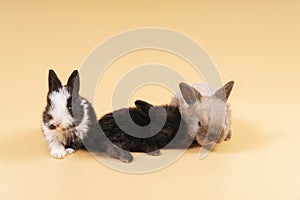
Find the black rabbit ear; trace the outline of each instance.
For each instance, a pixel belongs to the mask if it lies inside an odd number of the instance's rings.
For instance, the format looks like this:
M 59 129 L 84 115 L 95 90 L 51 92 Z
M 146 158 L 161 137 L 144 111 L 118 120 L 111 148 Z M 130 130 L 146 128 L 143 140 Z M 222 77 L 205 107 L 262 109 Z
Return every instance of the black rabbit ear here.
M 231 92 L 234 85 L 234 81 L 231 81 L 227 83 L 222 87 L 215 92 L 215 96 L 221 99 L 225 102 L 227 101 L 229 97 Z
M 135 104 L 138 110 L 142 113 L 146 115 L 150 114 L 149 113 L 150 108 L 154 106 L 144 101 L 140 100 L 137 100 L 136 99 Z
M 179 85 L 181 93 L 186 103 L 190 105 L 194 104 L 198 99 L 200 102 L 201 97 L 201 94 L 199 92 L 189 85 L 185 83 L 180 83 Z
M 77 70 L 74 70 L 70 76 L 67 83 L 67 86 L 71 88 L 73 94 L 78 94 L 79 92 L 80 83 L 79 74 Z
M 55 70 L 49 70 L 48 81 L 49 90 L 50 92 L 53 91 L 58 91 L 58 89 L 62 87 L 61 81 L 58 78 L 55 72 L 53 71 Z

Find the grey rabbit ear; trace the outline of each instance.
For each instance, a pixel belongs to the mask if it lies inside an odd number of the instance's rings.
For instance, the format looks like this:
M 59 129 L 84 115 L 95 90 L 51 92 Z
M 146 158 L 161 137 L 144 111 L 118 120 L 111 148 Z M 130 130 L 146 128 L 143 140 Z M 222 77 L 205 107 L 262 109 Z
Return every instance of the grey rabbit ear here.
M 59 79 L 54 71 L 55 70 L 50 69 L 52 70 L 49 70 L 48 81 L 49 90 L 50 92 L 53 91 L 58 91 L 58 89 L 62 87 L 61 81 Z
M 181 93 L 186 103 L 190 105 L 194 104 L 198 99 L 200 102 L 201 97 L 201 94 L 195 89 L 189 85 L 185 83 L 180 83 L 179 85 Z
M 231 92 L 234 85 L 234 81 L 231 81 L 227 83 L 222 87 L 216 91 L 214 95 L 219 98 L 221 99 L 225 102 L 227 101 L 229 97 Z
M 138 110 L 142 113 L 146 115 L 150 114 L 149 113 L 150 108 L 154 106 L 153 105 L 148 103 L 145 101 L 140 100 L 136 100 L 135 103 L 136 106 Z
M 79 93 L 80 83 L 79 74 L 77 70 L 74 70 L 70 76 L 68 80 L 67 85 L 68 86 L 71 88 L 73 94 L 77 94 Z

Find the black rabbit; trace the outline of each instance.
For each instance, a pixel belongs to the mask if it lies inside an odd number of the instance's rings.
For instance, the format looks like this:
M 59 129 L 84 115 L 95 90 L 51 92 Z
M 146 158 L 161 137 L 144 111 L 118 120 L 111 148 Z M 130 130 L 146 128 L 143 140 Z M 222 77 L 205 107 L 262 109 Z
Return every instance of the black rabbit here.
M 113 144 L 122 149 L 129 152 L 144 152 L 153 156 L 160 155 L 160 149 L 166 146 L 172 148 L 188 147 L 192 142 L 194 138 L 190 137 L 187 133 L 187 127 L 184 121 L 182 120 L 178 107 L 169 105 L 159 106 L 154 106 L 144 101 L 138 100 L 135 103 L 136 107 L 128 108 L 124 108 L 105 115 L 99 120 L 99 124 L 107 137 Z M 109 155 L 122 160 L 126 160 L 126 158 L 121 158 L 117 151 L 116 154 L 112 150 Z M 135 124 L 134 126 L 130 122 L 130 117 Z M 165 110 L 166 115 L 162 115 Z M 145 129 L 140 129 L 139 127 L 143 127 Z M 149 137 L 150 133 L 153 135 Z

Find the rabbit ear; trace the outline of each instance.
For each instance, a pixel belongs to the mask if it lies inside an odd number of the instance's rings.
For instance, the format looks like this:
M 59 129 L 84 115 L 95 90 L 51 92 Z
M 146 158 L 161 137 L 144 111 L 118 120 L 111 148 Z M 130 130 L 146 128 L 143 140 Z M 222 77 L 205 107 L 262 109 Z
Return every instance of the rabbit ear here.
M 61 81 L 58 78 L 56 74 L 53 70 L 49 70 L 48 81 L 49 90 L 50 92 L 53 91 L 57 90 L 62 87 Z
M 135 104 L 138 110 L 144 114 L 148 115 L 149 113 L 150 108 L 154 106 L 153 105 L 141 100 L 137 100 L 136 99 Z
M 231 92 L 234 85 L 234 81 L 231 81 L 227 83 L 222 87 L 216 91 L 214 95 L 219 98 L 221 99 L 225 102 L 227 101 L 229 97 Z
M 194 104 L 198 99 L 200 102 L 201 97 L 201 94 L 195 89 L 189 85 L 185 83 L 180 83 L 179 85 L 181 93 L 186 103 L 190 105 Z
M 79 92 L 80 85 L 79 74 L 77 70 L 74 70 L 70 76 L 68 80 L 67 85 L 68 86 L 71 88 L 73 94 L 78 94 Z

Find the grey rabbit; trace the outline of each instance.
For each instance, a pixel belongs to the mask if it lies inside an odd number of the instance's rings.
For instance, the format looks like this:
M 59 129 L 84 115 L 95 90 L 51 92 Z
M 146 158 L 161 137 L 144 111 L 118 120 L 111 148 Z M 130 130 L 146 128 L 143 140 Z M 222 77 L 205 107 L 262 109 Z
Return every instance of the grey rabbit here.
M 206 84 L 200 83 L 196 83 L 191 86 L 185 83 L 180 83 L 180 91 L 172 99 L 170 105 L 178 106 L 182 117 L 184 121 L 188 124 L 188 134 L 192 137 L 194 137 L 199 145 L 206 145 L 212 143 L 220 143 L 224 141 L 228 141 L 231 137 L 231 111 L 230 106 L 227 102 L 231 92 L 234 85 L 234 81 L 230 81 L 220 88 L 216 90 L 209 88 Z

